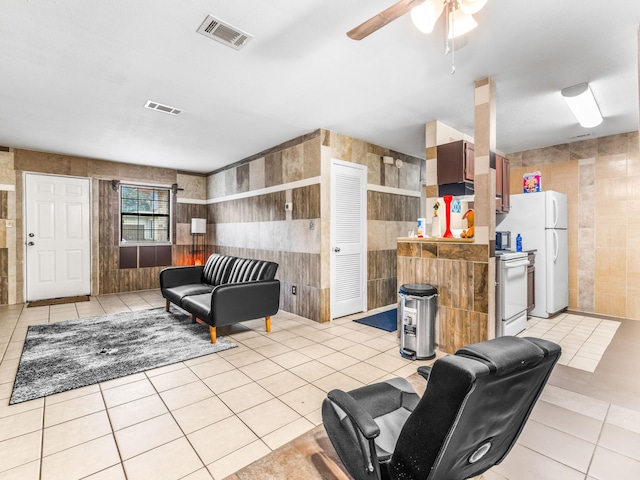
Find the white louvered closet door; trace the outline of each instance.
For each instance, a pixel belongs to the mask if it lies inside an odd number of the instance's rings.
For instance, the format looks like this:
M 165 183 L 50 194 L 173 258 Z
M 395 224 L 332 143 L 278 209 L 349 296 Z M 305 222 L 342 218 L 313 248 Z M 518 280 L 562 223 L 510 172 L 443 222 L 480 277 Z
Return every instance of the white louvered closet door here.
M 366 289 L 367 267 L 366 244 L 367 240 L 366 223 L 366 186 L 367 170 L 365 166 L 340 161 L 332 159 L 331 209 L 331 319 L 366 310 Z

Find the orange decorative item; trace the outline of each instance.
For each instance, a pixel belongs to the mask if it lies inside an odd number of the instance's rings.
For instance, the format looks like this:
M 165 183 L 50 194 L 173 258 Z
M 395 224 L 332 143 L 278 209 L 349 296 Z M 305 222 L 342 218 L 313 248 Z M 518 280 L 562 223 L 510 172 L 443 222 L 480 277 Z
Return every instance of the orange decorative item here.
M 474 238 L 474 210 L 469 208 L 465 213 L 461 219 L 467 219 L 468 229 L 463 231 L 461 234 L 461 238 Z
M 451 206 L 452 198 L 454 198 L 450 195 L 444 195 L 443 198 L 445 204 L 446 224 L 446 229 L 443 235 L 443 238 L 452 238 L 453 235 L 450 229 Z

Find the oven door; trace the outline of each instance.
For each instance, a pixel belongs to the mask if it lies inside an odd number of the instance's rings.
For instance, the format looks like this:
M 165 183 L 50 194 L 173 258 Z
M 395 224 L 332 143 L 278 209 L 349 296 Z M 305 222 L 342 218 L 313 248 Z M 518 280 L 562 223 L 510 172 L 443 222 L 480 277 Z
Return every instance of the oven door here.
M 501 317 L 500 320 L 505 321 L 525 311 L 527 307 L 527 268 L 530 262 L 525 258 L 516 258 L 518 259 L 505 260 L 501 261 L 499 282 L 501 304 L 499 309 Z

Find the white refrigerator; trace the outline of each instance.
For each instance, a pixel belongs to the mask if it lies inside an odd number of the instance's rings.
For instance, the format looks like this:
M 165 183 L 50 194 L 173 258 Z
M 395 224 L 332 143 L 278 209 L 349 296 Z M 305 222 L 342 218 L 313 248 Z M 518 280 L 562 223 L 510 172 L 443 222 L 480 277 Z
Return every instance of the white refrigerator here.
M 511 208 L 509 214 L 496 216 L 496 231 L 511 231 L 512 247 L 515 251 L 516 237 L 519 233 L 522 237 L 523 250 L 536 250 L 535 263 L 535 307 L 529 314 L 536 317 L 547 318 L 568 307 L 569 288 L 568 261 L 568 210 L 567 195 L 552 191 L 511 195 Z

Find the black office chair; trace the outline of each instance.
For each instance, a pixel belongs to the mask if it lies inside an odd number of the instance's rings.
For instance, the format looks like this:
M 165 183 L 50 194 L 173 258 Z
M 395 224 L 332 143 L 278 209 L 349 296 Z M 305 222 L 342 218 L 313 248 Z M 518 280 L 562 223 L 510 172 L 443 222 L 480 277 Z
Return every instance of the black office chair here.
M 360 388 L 347 393 L 340 390 L 332 390 L 322 404 L 323 423 L 329 437 L 347 471 L 356 479 L 397 479 L 462 480 L 479 475 L 504 459 L 518 438 L 561 353 L 560 347 L 554 343 L 536 338 L 502 337 L 470 345 L 436 361 L 429 374 L 422 368 L 418 371 L 428 377 L 427 387 L 422 399 L 417 395 L 407 380 L 398 378 Z

